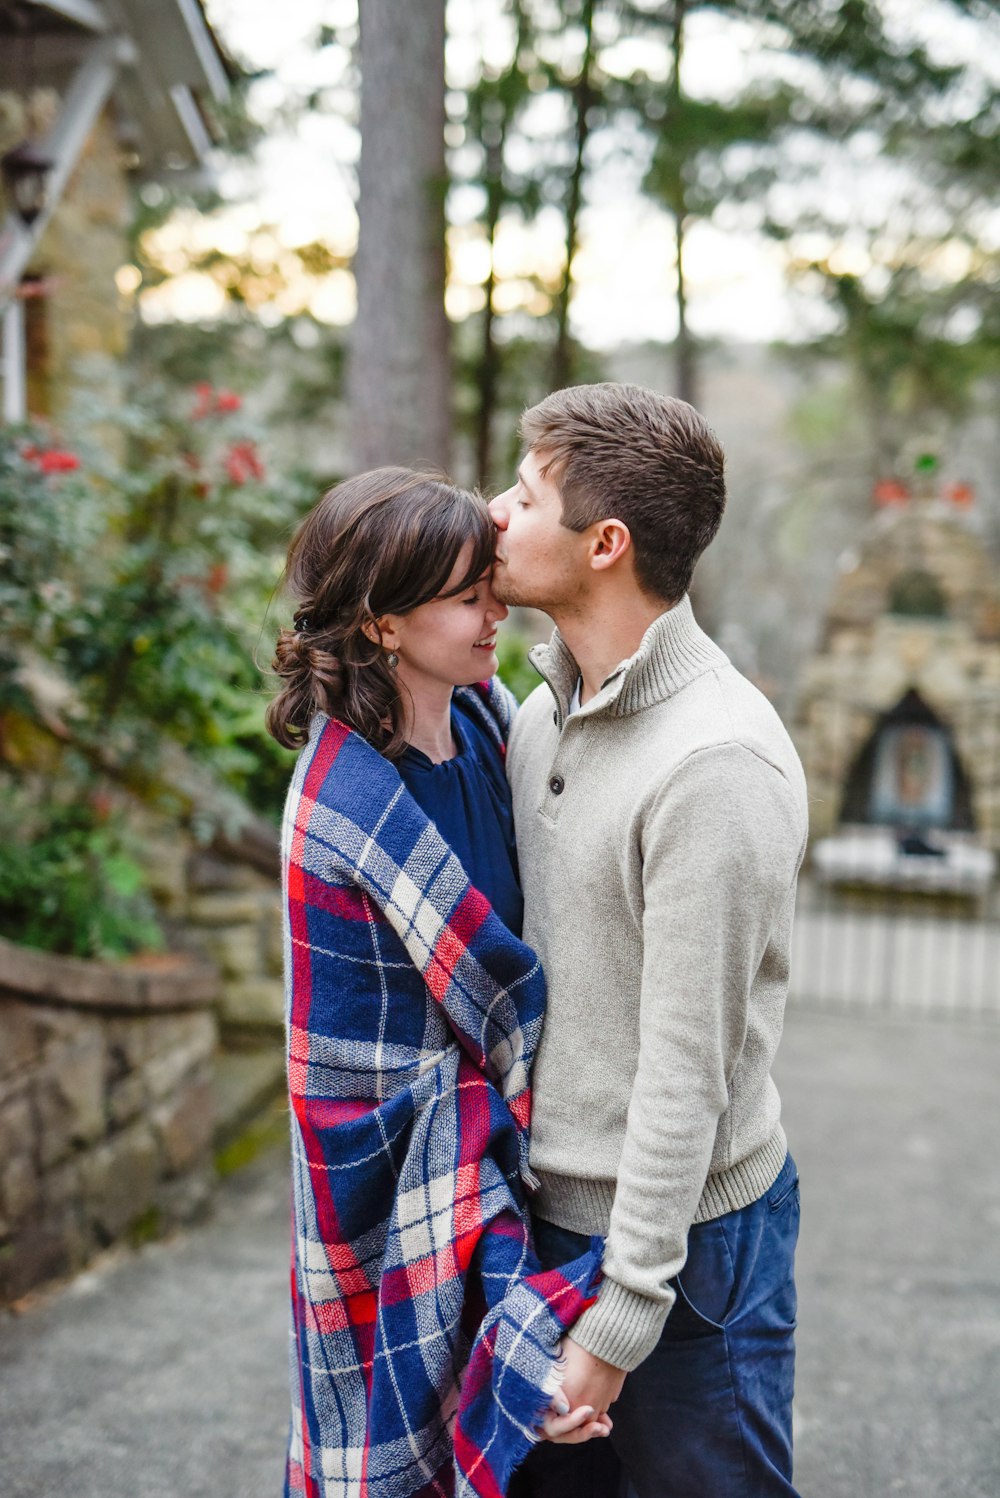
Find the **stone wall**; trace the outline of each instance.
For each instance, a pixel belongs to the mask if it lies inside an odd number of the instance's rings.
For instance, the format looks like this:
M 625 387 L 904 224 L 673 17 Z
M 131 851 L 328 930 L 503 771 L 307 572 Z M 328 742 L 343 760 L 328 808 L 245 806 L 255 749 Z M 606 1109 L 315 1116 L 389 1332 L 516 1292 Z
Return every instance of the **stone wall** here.
M 184 956 L 121 966 L 51 956 L 0 941 L 0 1304 L 7 1304 L 46 1281 L 79 1270 L 98 1251 L 118 1241 L 146 1237 L 197 1216 L 208 1204 L 213 1181 L 213 1057 L 218 1036 L 214 1011 L 219 985 L 214 971 Z
M 217 967 L 220 976 L 218 1013 L 221 1025 L 228 1034 L 253 1032 L 278 1039 L 283 1029 L 284 1008 L 282 922 L 276 832 L 273 832 L 273 872 L 267 872 L 242 858 L 198 847 L 189 836 L 163 824 L 145 840 L 147 852 L 146 870 L 165 925 L 170 947 L 202 958 Z M 267 865 L 267 857 L 256 861 Z

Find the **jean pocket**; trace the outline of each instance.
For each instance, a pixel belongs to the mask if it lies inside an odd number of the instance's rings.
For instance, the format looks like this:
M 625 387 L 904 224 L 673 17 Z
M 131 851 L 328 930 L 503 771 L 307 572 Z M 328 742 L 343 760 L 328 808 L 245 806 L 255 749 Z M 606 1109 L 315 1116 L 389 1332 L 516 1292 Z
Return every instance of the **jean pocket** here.
M 736 1291 L 735 1266 L 722 1222 L 715 1220 L 708 1223 L 693 1226 L 689 1233 L 687 1262 L 673 1283 L 678 1297 L 667 1321 L 676 1336 L 684 1339 L 704 1337 L 721 1332 L 733 1304 Z
M 770 1212 L 779 1212 L 799 1188 L 799 1178 L 797 1169 L 790 1158 L 783 1168 L 771 1189 L 766 1195 L 767 1204 Z
M 665 1324 L 664 1338 L 669 1341 L 694 1341 L 719 1335 L 725 1330 L 722 1323 L 712 1319 L 701 1311 L 691 1300 L 679 1280 L 674 1282 L 676 1293 L 676 1299 Z

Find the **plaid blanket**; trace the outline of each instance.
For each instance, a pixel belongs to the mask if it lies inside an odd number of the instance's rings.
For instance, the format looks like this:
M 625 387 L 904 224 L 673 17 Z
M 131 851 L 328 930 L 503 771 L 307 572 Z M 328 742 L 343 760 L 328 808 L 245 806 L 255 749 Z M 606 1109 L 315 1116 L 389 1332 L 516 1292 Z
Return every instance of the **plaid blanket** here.
M 530 1101 L 529 1072 L 541 1028 L 545 989 L 537 958 L 500 922 L 387 761 L 342 723 L 319 715 L 296 767 L 283 825 L 288 1053 L 293 1165 L 293 1223 L 291 1373 L 293 1411 L 285 1494 L 305 1498 L 413 1498 L 417 1495 L 499 1495 L 535 1438 L 534 1425 L 558 1385 L 557 1342 L 597 1293 L 598 1251 L 554 1272 L 541 1272 L 531 1249 L 525 1199 Z M 462 691 L 502 747 L 510 721 L 509 693 L 496 683 Z

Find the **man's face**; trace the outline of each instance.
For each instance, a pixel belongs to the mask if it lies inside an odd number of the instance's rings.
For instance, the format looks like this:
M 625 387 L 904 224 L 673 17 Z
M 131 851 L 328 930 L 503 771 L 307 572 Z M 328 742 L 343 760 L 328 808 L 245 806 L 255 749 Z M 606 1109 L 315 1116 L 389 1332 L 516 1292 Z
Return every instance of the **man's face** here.
M 498 529 L 493 585 L 495 596 L 505 604 L 535 607 L 553 614 L 581 600 L 589 579 L 586 537 L 562 525 L 562 497 L 552 473 L 545 473 L 547 454 L 531 451 L 522 460 L 515 485 L 491 501 L 489 511 Z

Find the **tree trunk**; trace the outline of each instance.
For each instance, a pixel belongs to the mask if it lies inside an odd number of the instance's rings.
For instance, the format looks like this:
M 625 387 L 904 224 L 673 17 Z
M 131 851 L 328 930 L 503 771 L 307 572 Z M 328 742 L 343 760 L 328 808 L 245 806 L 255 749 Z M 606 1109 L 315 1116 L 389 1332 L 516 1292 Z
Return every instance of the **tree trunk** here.
M 487 148 L 487 212 L 486 227 L 490 253 L 489 269 L 484 289 L 485 300 L 478 377 L 479 403 L 477 413 L 476 442 L 476 471 L 478 482 L 488 484 L 492 459 L 492 432 L 499 377 L 499 353 L 495 336 L 495 314 L 493 300 L 495 287 L 494 252 L 496 232 L 503 200 L 503 148 L 507 122 L 505 118 L 500 144 Z
M 557 332 L 553 354 L 551 384 L 553 389 L 563 388 L 572 381 L 572 346 L 569 331 L 569 310 L 572 291 L 572 264 L 578 244 L 585 150 L 590 131 L 588 115 L 595 98 L 591 75 L 593 60 L 593 28 L 595 0 L 584 0 L 581 21 L 585 35 L 584 55 L 579 76 L 573 91 L 575 120 L 575 155 L 568 186 L 565 214 L 566 230 L 566 252 L 563 276 L 556 302 Z
M 676 299 L 678 329 L 675 347 L 675 393 L 681 399 L 695 405 L 697 392 L 696 369 L 696 354 L 687 319 L 687 286 L 685 277 L 684 254 L 687 219 L 684 167 L 683 157 L 677 167 L 672 206 L 675 223 L 675 249 L 677 282 Z M 680 122 L 683 102 L 681 71 L 683 55 L 686 0 L 675 0 L 671 33 L 672 71 L 668 119 Z
M 360 0 L 361 150 L 359 173 L 359 240 L 355 266 L 359 305 L 351 342 L 348 382 L 353 465 L 361 469 L 388 463 L 446 468 L 450 458 L 451 382 L 449 327 L 444 308 L 445 266 L 444 42 L 446 0 Z
M 677 269 L 677 282 L 676 301 L 678 317 L 678 329 L 675 347 L 675 390 L 679 398 L 693 405 L 697 403 L 697 377 L 696 354 L 687 319 L 687 291 L 684 267 L 684 258 L 686 223 L 682 193 L 675 209 L 675 246 Z

